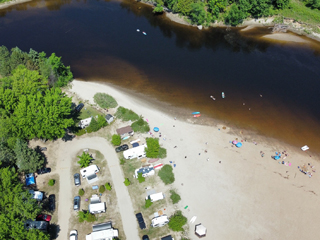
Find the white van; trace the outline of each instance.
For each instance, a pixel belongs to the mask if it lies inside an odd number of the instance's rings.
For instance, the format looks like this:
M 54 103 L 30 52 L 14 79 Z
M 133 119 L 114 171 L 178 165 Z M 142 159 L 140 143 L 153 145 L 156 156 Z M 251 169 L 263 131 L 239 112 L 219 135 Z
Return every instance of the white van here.
M 149 195 L 146 197 L 146 200 L 150 199 L 151 201 L 152 202 L 153 202 L 164 199 L 165 197 L 163 193 L 161 192 L 159 193 L 157 193 Z
M 152 219 L 151 226 L 154 227 L 161 227 L 169 223 L 169 219 L 168 219 L 167 215 L 161 215 L 163 216 L 159 216 Z

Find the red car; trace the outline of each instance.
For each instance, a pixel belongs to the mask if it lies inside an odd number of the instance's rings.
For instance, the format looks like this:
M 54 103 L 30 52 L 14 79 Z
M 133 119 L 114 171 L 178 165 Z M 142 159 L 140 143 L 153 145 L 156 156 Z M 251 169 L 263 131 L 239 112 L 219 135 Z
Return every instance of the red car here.
M 36 218 L 37 221 L 45 221 L 49 222 L 51 219 L 51 215 L 44 215 L 40 214 L 42 215 L 38 215 Z

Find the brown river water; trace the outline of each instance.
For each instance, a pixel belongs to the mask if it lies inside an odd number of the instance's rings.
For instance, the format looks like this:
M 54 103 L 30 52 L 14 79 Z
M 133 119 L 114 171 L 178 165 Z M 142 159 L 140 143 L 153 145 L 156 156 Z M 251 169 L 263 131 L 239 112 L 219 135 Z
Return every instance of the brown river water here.
M 148 95 L 177 107 L 181 107 L 190 112 L 199 111 L 205 117 L 216 119 L 230 126 L 252 131 L 269 137 L 273 137 L 298 147 L 308 144 L 312 151 L 320 152 L 320 43 L 302 36 L 303 42 L 297 43 L 289 43 L 261 38 L 272 31 L 266 27 L 255 28 L 242 33 L 239 28 L 211 28 L 200 31 L 196 28 L 173 23 L 163 15 L 153 15 L 151 7 L 132 1 L 104 1 L 40 0 L 21 4 L 0 10 L 0 44 L 11 48 L 16 46 L 27 52 L 30 48 L 50 54 L 53 52 L 62 57 L 65 64 L 70 65 L 75 77 L 82 80 L 108 82 Z M 221 98 L 221 92 L 225 93 L 225 99 Z M 209 97 L 215 96 L 215 102 Z

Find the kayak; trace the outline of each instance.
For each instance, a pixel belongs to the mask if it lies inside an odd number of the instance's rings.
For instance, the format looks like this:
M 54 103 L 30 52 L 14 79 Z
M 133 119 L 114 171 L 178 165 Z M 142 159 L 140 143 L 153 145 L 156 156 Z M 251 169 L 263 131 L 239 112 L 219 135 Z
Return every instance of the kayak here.
M 223 91 L 222 94 L 222 98 L 225 98 L 225 95 Z
M 200 114 L 200 112 L 193 112 L 192 114 L 194 115 L 195 114 Z
M 202 115 L 200 114 L 197 114 L 193 115 L 193 117 L 200 117 Z

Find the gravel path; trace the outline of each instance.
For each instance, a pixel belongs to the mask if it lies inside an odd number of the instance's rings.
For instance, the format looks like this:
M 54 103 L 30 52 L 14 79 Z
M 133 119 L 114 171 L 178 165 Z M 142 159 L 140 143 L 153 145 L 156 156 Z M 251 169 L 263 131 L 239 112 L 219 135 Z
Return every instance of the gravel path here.
M 123 184 L 124 178 L 122 171 L 120 167 L 119 160 L 115 151 L 108 141 L 106 139 L 98 137 L 88 137 L 76 139 L 70 142 L 64 143 L 60 142 L 57 151 L 58 160 L 57 163 L 57 171 L 60 175 L 59 215 L 58 223 L 60 227 L 60 231 L 58 234 L 58 239 L 65 240 L 68 235 L 70 212 L 73 211 L 72 206 L 72 200 L 74 196 L 71 195 L 73 185 L 71 169 L 71 162 L 75 157 L 75 155 L 79 150 L 87 148 L 97 150 L 101 152 L 107 160 L 111 172 L 111 176 L 114 184 L 113 188 L 116 192 L 121 217 L 125 234 L 129 239 L 139 239 L 139 236 L 137 228 L 137 222 L 135 218 L 134 212 L 130 197 L 126 186 Z

